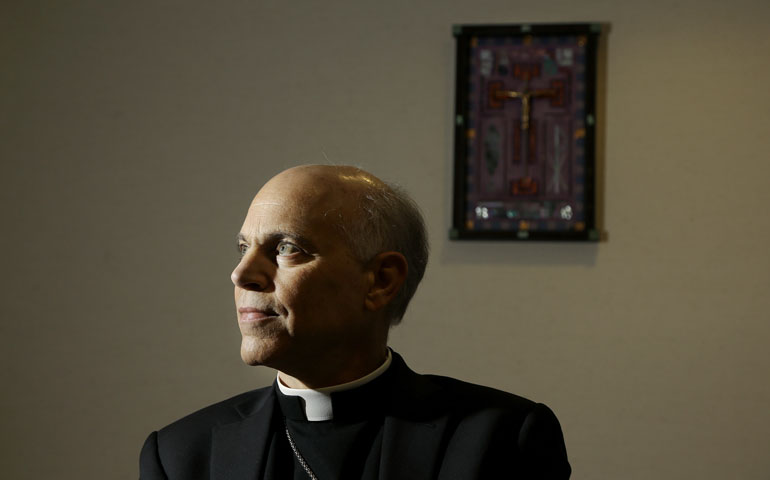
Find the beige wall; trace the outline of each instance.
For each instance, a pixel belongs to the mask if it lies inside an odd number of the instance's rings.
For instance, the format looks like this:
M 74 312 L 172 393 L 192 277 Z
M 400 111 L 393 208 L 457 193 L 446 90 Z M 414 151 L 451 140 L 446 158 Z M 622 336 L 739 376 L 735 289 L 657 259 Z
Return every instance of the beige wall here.
M 264 179 L 288 165 L 325 160 L 360 165 L 411 190 L 426 213 L 434 249 L 427 276 L 403 325 L 393 332 L 392 344 L 417 371 L 442 373 L 512 391 L 550 404 L 561 418 L 576 479 L 767 479 L 770 471 L 770 366 L 769 341 L 770 139 L 770 3 L 764 0 L 638 1 L 336 1 L 125 2 L 85 1 L 4 1 L 0 6 L 0 131 L 2 246 L 0 464 L 3 478 L 136 478 L 138 451 L 147 433 L 201 406 L 271 381 L 273 372 L 241 366 L 228 275 L 235 262 L 234 237 L 251 196 Z M 447 240 L 452 162 L 453 23 L 534 22 L 599 21 L 610 23 L 604 96 L 605 224 L 610 240 L 598 245 L 530 243 L 454 243 Z

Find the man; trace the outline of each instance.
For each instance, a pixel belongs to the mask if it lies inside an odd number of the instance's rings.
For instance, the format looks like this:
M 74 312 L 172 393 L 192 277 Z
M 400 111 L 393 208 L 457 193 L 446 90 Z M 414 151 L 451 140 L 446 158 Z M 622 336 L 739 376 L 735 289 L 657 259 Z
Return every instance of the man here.
M 415 374 L 399 355 L 386 347 L 390 327 L 399 322 L 424 273 L 429 251 L 422 217 L 410 197 L 355 167 L 303 166 L 283 171 L 264 185 L 252 202 L 237 240 L 241 258 L 232 275 L 239 328 L 242 334 L 241 357 L 248 365 L 265 365 L 279 371 L 273 386 L 251 391 L 200 410 L 148 436 L 141 453 L 140 472 L 142 480 L 169 479 L 473 479 L 477 478 L 566 479 L 571 474 L 557 417 L 545 406 L 508 393 L 443 377 Z

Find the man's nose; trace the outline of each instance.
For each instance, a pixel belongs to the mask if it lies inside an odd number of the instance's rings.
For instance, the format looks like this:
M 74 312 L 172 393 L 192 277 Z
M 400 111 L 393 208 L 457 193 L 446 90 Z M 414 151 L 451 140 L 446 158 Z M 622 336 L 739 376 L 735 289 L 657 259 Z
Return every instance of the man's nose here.
M 256 252 L 251 252 L 242 257 L 239 263 L 231 274 L 231 279 L 234 285 L 245 290 L 259 291 L 263 291 L 270 288 L 272 283 L 272 272 L 273 266 L 268 260 Z

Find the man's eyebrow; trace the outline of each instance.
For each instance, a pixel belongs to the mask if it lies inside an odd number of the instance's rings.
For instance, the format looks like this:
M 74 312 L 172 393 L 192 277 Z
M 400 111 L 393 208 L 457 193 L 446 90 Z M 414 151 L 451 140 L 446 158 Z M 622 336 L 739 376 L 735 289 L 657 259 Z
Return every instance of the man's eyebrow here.
M 276 242 L 287 239 L 307 249 L 315 249 L 315 246 L 311 240 L 304 236 L 295 232 L 283 231 L 275 231 L 266 236 L 263 243 L 269 243 Z M 236 237 L 237 244 L 244 243 L 249 243 L 248 239 L 241 232 Z

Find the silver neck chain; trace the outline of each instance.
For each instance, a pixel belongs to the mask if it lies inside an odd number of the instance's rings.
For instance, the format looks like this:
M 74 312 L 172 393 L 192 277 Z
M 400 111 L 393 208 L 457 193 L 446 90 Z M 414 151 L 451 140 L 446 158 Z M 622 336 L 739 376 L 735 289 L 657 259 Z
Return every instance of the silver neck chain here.
M 303 468 L 306 472 L 311 480 L 318 480 L 317 478 L 296 446 L 294 441 L 289 431 L 288 425 L 285 422 L 285 431 L 288 441 L 293 452 L 299 463 Z

